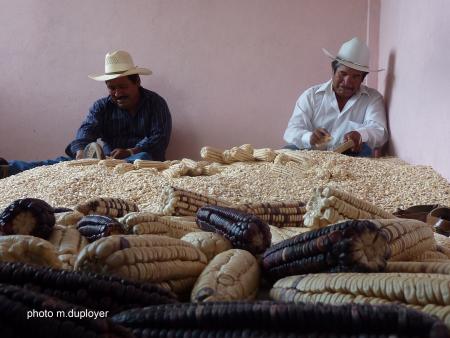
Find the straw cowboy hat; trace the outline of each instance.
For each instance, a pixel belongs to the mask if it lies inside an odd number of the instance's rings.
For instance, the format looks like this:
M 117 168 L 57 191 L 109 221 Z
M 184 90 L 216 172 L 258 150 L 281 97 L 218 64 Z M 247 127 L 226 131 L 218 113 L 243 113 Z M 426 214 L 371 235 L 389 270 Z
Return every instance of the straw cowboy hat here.
M 104 81 L 111 80 L 116 78 L 135 74 L 148 75 L 152 74 L 151 70 L 145 68 L 141 68 L 134 65 L 131 55 L 128 52 L 119 50 L 106 54 L 105 59 L 105 74 L 97 75 L 93 74 L 88 76 L 92 79 L 99 81 Z
M 370 52 L 368 46 L 362 41 L 356 37 L 355 37 L 350 40 L 344 43 L 343 43 L 336 56 L 335 56 L 329 52 L 324 48 L 322 48 L 323 52 L 329 57 L 340 62 L 342 64 L 346 66 L 360 71 L 367 72 L 376 72 L 384 70 L 384 69 L 373 70 L 369 68 Z

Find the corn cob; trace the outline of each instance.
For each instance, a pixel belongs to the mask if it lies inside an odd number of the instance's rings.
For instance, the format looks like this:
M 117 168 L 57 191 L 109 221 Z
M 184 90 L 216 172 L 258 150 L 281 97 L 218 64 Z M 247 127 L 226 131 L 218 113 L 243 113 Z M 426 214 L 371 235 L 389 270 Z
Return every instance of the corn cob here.
M 217 163 L 214 163 L 207 165 L 202 168 L 202 175 L 205 176 L 210 176 L 214 175 L 218 173 L 222 170 L 223 166 L 217 164 Z
M 185 216 L 196 216 L 197 210 L 206 205 L 231 206 L 229 205 L 231 204 L 225 201 L 197 193 L 192 192 L 176 187 L 169 187 L 163 191 L 163 206 L 159 212 L 159 213 L 164 215 Z
M 58 255 L 68 254 L 75 255 L 87 244 L 87 240 L 83 237 L 77 229 L 70 227 L 60 225 L 56 225 L 53 229 L 52 233 L 48 241 L 53 244 L 55 248 Z
M 252 203 L 237 205 L 236 208 L 244 212 L 252 214 L 256 216 L 268 224 L 280 227 L 289 226 L 293 227 L 298 226 L 303 226 L 303 216 L 306 211 L 305 203 L 298 201 L 292 201 L 290 202 L 280 202 L 258 203 Z
M 206 161 L 200 161 L 198 162 L 191 159 L 183 158 L 180 163 L 184 164 L 187 168 L 186 176 L 200 176 L 204 174 L 204 167 L 210 164 Z
M 304 174 L 304 170 L 301 169 L 297 167 L 288 166 L 278 163 L 274 163 L 271 168 L 271 170 L 278 174 L 284 175 L 290 177 L 302 177 Z
M 134 165 L 134 164 L 125 162 L 127 163 L 121 163 L 116 165 L 114 168 L 113 172 L 117 174 L 124 174 L 127 172 L 132 171 L 136 169 Z
M 438 246 L 440 246 L 448 250 L 450 250 L 450 238 L 446 236 L 435 232 L 434 235 L 435 240 Z
M 116 165 L 126 163 L 126 161 L 121 159 L 118 159 L 108 158 L 106 159 L 100 160 L 98 163 L 99 166 L 110 167 L 115 167 Z
M 29 289 L 52 296 L 77 305 L 96 310 L 109 311 L 111 315 L 127 309 L 155 304 L 172 303 L 177 302 L 176 295 L 151 283 L 138 283 L 108 275 L 100 275 L 92 273 L 59 270 L 46 267 L 38 267 L 20 263 L 0 263 L 0 283 L 16 285 L 23 288 Z
M 135 160 L 133 163 L 136 169 L 151 168 L 155 168 L 158 170 L 162 170 L 166 169 L 170 167 L 170 163 L 168 162 L 153 161 L 145 160 Z
M 167 229 L 167 236 L 174 238 L 180 238 L 189 233 L 193 232 L 197 232 L 201 231 L 194 220 L 190 217 L 176 216 L 158 216 L 157 221 L 165 225 Z
M 215 256 L 201 273 L 196 282 L 191 293 L 191 302 L 198 302 L 225 301 L 242 300 L 251 300 L 255 298 L 259 287 L 260 269 L 257 261 L 255 257 L 247 251 L 239 249 L 230 249 Z
M 75 226 L 80 219 L 85 215 L 77 211 L 68 211 L 70 212 L 66 212 L 55 214 L 55 224 L 69 226 Z
M 386 238 L 376 226 L 369 221 L 347 221 L 324 228 L 301 234 L 281 242 L 267 249 L 263 256 L 262 261 L 264 273 L 273 281 L 286 276 L 298 274 L 331 271 L 380 271 L 385 268 L 387 258 L 389 253 Z
M 95 165 L 99 163 L 101 161 L 98 159 L 90 158 L 86 158 L 84 159 L 74 160 L 66 162 L 64 162 L 64 165 L 69 166 L 82 166 Z
M 90 271 L 117 275 L 132 280 L 159 283 L 166 283 L 175 293 L 182 293 L 191 288 L 196 279 L 206 265 L 207 261 L 205 255 L 199 250 L 190 244 L 180 240 L 158 235 L 113 235 L 96 241 L 88 245 L 79 253 L 75 266 L 75 270 Z
M 255 160 L 269 162 L 273 162 L 275 158 L 278 155 L 270 148 L 262 148 L 260 149 L 254 149 L 253 154 L 253 158 L 254 156 Z
M 133 337 L 131 332 L 120 326 L 113 323 L 108 318 L 102 318 L 92 319 L 87 316 L 88 310 L 49 296 L 15 286 L 11 285 L 0 285 L 0 301 L 2 305 L 0 312 L 3 319 L 1 323 L 2 333 L 2 338 L 49 337 L 56 337 L 60 338 L 75 337 L 94 337 L 129 338 Z M 75 318 L 74 313 L 84 314 L 84 319 L 79 315 Z M 108 315 L 103 312 L 103 316 Z
M 106 198 L 95 198 L 89 199 L 83 203 L 77 205 L 75 209 L 85 215 L 92 214 L 108 216 L 113 217 L 121 217 L 130 212 L 134 212 L 139 211 L 138 206 L 133 202 L 129 201 L 119 198 Z
M 449 258 L 445 254 L 440 252 L 436 249 L 437 250 L 427 250 L 422 252 L 421 254 L 414 257 L 414 260 L 420 262 L 424 262 L 443 261 L 449 261 Z
M 125 311 L 112 317 L 113 322 L 129 328 L 137 338 L 144 337 L 277 337 L 338 337 L 342 338 L 359 337 L 449 337 L 446 327 L 441 321 L 428 315 L 397 305 L 384 305 L 374 306 L 366 304 L 351 304 L 339 306 L 333 306 L 325 304 L 286 304 L 267 301 L 259 302 L 209 302 L 200 304 L 194 303 L 173 304 L 150 306 L 143 309 L 134 309 Z
M 225 150 L 223 153 L 223 158 L 224 158 L 226 162 L 240 162 L 253 161 L 255 160 L 253 156 L 253 148 L 246 149 L 244 148 L 238 147 L 234 147 L 229 150 Z
M 223 157 L 223 152 L 224 150 L 207 146 L 203 147 L 202 147 L 200 152 L 201 158 L 207 161 L 211 162 L 215 162 L 225 164 L 227 163 Z
M 388 272 L 397 272 L 420 273 L 430 273 L 443 274 L 450 275 L 450 261 L 436 262 L 426 262 L 404 261 L 395 261 L 393 262 L 388 262 L 385 271 Z
M 232 244 L 229 240 L 217 233 L 200 231 L 198 232 L 191 232 L 184 235 L 181 240 L 185 241 L 191 244 L 200 250 L 204 253 L 208 261 L 209 261 L 218 254 L 232 248 Z
M 335 148 L 334 147 L 333 152 L 339 153 L 343 153 L 349 150 L 355 146 L 354 141 L 350 139 L 350 140 L 347 141 L 341 144 Z
M 169 235 L 169 230 L 167 225 L 159 221 L 158 214 L 151 212 L 143 211 L 141 212 L 134 212 L 130 213 L 119 219 L 122 224 L 124 228 L 126 233 L 134 234 L 139 235 L 144 234 L 165 235 Z
M 168 178 L 178 178 L 182 176 L 186 176 L 189 170 L 189 169 L 184 163 L 180 163 L 178 164 L 172 165 L 167 169 L 163 171 L 162 170 L 162 175 L 163 175 Z
M 92 242 L 100 238 L 109 236 L 114 235 L 124 234 L 125 230 L 122 224 L 111 217 L 98 215 L 89 215 L 82 218 L 77 224 L 77 228 L 81 235 L 85 237 L 88 242 Z
M 270 230 L 272 237 L 271 241 L 271 245 L 274 245 L 280 242 L 293 237 L 300 234 L 311 231 L 311 229 L 310 228 L 300 227 L 280 227 L 269 225 Z
M 306 205 L 307 211 L 304 217 L 304 223 L 306 227 L 318 228 L 347 219 L 387 219 L 396 218 L 393 215 L 375 206 L 368 202 L 359 199 L 349 194 L 329 187 L 315 189 L 313 195 Z
M 270 246 L 271 236 L 269 228 L 267 224 L 263 222 L 256 216 L 242 212 L 236 209 L 208 205 L 199 209 L 197 213 L 197 223 L 202 230 L 219 233 L 230 241 L 234 248 L 245 249 L 253 254 L 257 254 L 261 253 Z
M 77 255 L 73 254 L 59 254 L 58 257 L 58 259 L 61 263 L 61 269 L 66 270 L 72 271 L 74 270 L 75 260 L 76 262 Z
M 434 238 L 432 228 L 425 223 L 415 220 L 395 218 L 396 219 L 381 219 L 371 220 L 386 236 L 390 248 L 391 254 L 388 260 L 393 261 L 418 260 L 419 256 L 428 251 L 437 251 L 437 247 Z
M 450 329 L 450 276 L 438 274 L 410 273 L 338 273 L 336 274 L 315 274 L 287 277 L 277 281 L 270 292 L 271 298 L 278 301 L 292 302 L 326 303 L 335 305 L 339 304 L 358 303 L 383 304 L 395 302 L 434 315 L 444 320 Z
M 26 198 L 16 200 L 7 207 L 0 215 L 0 233 L 4 235 L 11 235 L 15 234 L 24 235 L 30 235 L 46 239 L 49 237 L 55 222 L 54 209 L 49 204 L 42 200 L 33 198 Z
M 11 235 L 7 236 L 0 236 L 0 262 L 20 262 L 39 265 L 48 266 L 59 268 L 61 267 L 61 263 L 58 259 L 56 249 L 51 243 L 44 239 L 28 235 Z

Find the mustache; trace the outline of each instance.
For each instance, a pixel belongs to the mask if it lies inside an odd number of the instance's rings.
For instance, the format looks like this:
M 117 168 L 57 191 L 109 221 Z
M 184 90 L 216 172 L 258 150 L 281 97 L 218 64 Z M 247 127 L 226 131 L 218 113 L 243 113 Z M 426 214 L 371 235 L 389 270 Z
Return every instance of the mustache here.
M 121 96 L 119 97 L 115 97 L 115 100 L 121 100 L 126 99 L 129 97 L 127 96 Z

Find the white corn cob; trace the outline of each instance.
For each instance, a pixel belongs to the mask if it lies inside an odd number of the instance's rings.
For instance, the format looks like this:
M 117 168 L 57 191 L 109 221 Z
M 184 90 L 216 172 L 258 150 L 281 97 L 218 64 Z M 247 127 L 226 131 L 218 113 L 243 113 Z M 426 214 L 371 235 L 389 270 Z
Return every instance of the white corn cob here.
M 252 254 L 247 251 L 239 249 L 230 249 L 215 256 L 201 273 L 196 282 L 191 293 L 191 302 L 198 302 L 225 301 L 247 300 L 251 300 L 255 298 L 259 287 L 260 271 L 259 265 L 257 260 Z
M 427 262 L 405 261 L 392 261 L 388 262 L 386 268 L 386 272 L 396 272 L 419 273 L 424 273 L 431 274 L 433 273 L 450 275 L 450 262 L 448 259 L 447 261 L 437 262 Z
M 225 164 L 228 163 L 224 160 L 223 155 L 224 150 L 208 146 L 204 146 L 206 147 L 201 148 L 200 154 L 203 159 L 207 161 L 221 163 Z
M 71 211 L 60 213 L 56 213 L 55 216 L 55 224 L 70 226 L 75 226 L 80 219 L 85 216 L 84 214 L 79 212 L 75 210 L 76 211 Z
M 232 248 L 232 244 L 229 240 L 217 233 L 213 232 L 197 231 L 199 232 L 191 232 L 184 235 L 181 239 L 182 240 L 192 244 L 203 252 L 209 261 L 218 254 Z
M 158 170 L 162 170 L 166 169 L 170 167 L 170 163 L 166 162 L 155 161 L 145 160 L 135 160 L 133 163 L 136 169 L 151 168 L 155 168 Z
M 135 170 L 135 166 L 133 164 L 129 163 L 120 163 L 115 166 L 113 172 L 117 174 L 123 174 L 127 172 Z
M 158 222 L 162 223 L 162 224 L 166 225 L 168 236 L 175 238 L 180 238 L 188 233 L 200 231 L 202 230 L 197 225 L 195 220 L 188 216 L 187 217 L 181 216 L 161 216 L 157 218 Z
M 188 173 L 189 169 L 184 163 L 179 163 L 169 167 L 168 169 L 162 171 L 162 175 L 163 175 L 168 178 L 178 178 L 182 176 L 184 176 Z
M 263 148 L 259 149 L 254 149 L 253 154 L 253 156 L 256 160 L 269 162 L 273 162 L 275 158 L 278 155 L 270 148 Z
M 87 240 L 80 233 L 76 228 L 58 225 L 55 225 L 49 238 L 48 241 L 53 244 L 55 248 L 58 255 L 69 254 L 75 255 L 79 253 L 83 247 L 87 245 Z
M 270 231 L 272 236 L 271 239 L 271 245 L 274 245 L 289 238 L 290 238 L 305 232 L 311 231 L 311 229 L 310 228 L 300 227 L 280 227 L 269 225 Z
M 63 163 L 68 166 L 85 166 L 98 164 L 101 161 L 98 159 L 90 158 L 86 158 L 84 159 L 74 160 Z
M 117 159 L 107 158 L 109 159 L 100 160 L 98 163 L 99 166 L 112 167 L 114 167 L 119 164 L 125 163 L 126 161 L 121 159 Z

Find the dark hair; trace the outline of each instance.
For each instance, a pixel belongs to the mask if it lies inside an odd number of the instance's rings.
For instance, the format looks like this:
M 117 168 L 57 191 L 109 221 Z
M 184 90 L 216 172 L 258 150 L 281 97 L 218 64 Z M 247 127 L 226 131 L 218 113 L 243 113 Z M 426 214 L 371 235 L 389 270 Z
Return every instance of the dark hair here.
M 130 81 L 136 84 L 140 85 L 141 82 L 139 74 L 132 74 L 127 76 Z
M 331 64 L 333 72 L 334 75 L 336 71 L 339 66 L 344 65 L 345 67 L 345 65 L 341 63 L 337 60 L 333 60 Z M 362 75 L 362 80 L 364 80 L 364 79 L 368 73 L 369 72 L 365 72 L 361 71 Z

